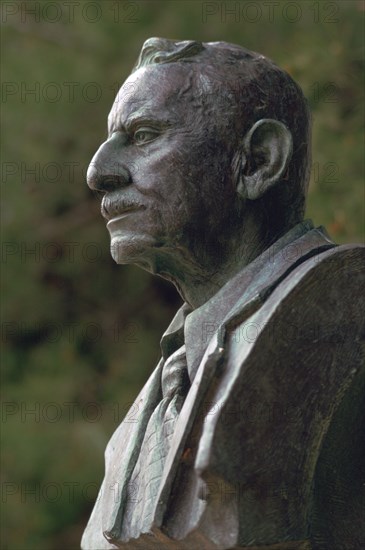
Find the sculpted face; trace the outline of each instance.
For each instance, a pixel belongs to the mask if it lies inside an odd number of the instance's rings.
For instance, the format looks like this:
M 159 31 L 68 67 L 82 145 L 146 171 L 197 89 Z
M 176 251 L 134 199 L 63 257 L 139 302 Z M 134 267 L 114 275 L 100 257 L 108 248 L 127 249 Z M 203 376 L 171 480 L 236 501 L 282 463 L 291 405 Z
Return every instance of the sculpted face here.
M 101 209 L 111 236 L 111 253 L 116 262 L 121 264 L 134 263 L 152 272 L 167 276 L 172 262 L 183 269 L 184 257 L 193 256 L 198 263 L 207 254 L 221 254 L 224 240 L 234 228 L 237 197 L 232 180 L 232 160 L 234 152 L 234 138 L 222 129 L 227 115 L 212 112 L 212 102 L 206 102 L 198 84 L 199 77 L 190 65 L 170 64 L 142 68 L 131 75 L 120 90 L 110 113 L 108 121 L 109 136 L 96 153 L 88 169 L 88 186 L 104 192 Z

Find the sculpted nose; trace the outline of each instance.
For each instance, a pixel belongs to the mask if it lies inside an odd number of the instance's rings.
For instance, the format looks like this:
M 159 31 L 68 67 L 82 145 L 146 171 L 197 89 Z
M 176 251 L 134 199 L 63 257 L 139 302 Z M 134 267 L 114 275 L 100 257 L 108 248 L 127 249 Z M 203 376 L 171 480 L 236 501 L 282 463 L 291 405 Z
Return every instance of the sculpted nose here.
M 116 135 L 117 131 L 113 136 L 101 145 L 91 161 L 87 173 L 87 185 L 93 190 L 105 192 L 114 190 L 119 187 L 128 185 L 131 181 L 131 175 L 125 164 L 121 161 L 122 147 L 124 138 Z

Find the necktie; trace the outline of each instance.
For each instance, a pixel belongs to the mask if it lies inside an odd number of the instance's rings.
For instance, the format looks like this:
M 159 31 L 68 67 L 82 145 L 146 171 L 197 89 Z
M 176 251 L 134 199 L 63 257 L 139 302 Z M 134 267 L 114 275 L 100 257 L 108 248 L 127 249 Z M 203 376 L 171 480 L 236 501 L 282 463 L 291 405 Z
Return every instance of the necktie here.
M 162 475 L 166 457 L 169 450 L 175 424 L 190 386 L 186 360 L 185 345 L 183 345 L 167 359 L 162 370 L 161 384 L 162 392 L 162 398 L 152 414 L 148 423 L 137 461 L 129 482 L 127 501 L 124 511 L 122 532 L 125 539 L 136 538 L 143 532 L 148 532 L 152 520 L 156 502 L 156 498 Z

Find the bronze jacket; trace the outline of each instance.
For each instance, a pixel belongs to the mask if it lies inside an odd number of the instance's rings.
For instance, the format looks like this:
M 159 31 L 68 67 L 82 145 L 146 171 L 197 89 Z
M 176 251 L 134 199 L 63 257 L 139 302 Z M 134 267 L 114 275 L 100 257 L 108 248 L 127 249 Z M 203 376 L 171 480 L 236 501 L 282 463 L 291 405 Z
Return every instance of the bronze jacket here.
M 247 548 L 298 549 L 360 549 L 365 539 L 362 504 L 364 485 L 364 408 L 360 406 L 364 391 L 364 369 L 361 326 L 365 292 L 362 274 L 365 248 L 358 245 L 335 246 L 322 228 L 315 229 L 309 220 L 293 228 L 224 286 L 207 304 L 192 312 L 186 304 L 178 312 L 161 341 L 162 358 L 135 401 L 133 418 L 127 415 L 110 440 L 105 453 L 105 477 L 82 541 L 83 550 L 118 548 L 169 548 L 178 550 Z M 156 501 L 154 516 L 137 539 L 129 540 L 123 530 L 123 510 L 130 476 L 136 462 L 148 420 L 161 397 L 161 370 L 172 340 L 185 339 L 191 387 L 179 416 Z

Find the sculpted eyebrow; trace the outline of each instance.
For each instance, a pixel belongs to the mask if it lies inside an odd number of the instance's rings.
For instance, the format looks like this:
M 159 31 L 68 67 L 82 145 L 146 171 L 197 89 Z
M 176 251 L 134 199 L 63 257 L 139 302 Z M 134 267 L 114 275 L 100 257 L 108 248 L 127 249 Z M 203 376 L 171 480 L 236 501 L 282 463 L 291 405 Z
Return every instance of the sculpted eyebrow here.
M 127 119 L 124 124 L 124 128 L 128 129 L 140 123 L 146 124 L 150 124 L 155 127 L 163 128 L 167 127 L 171 125 L 171 121 L 165 118 L 157 117 L 151 113 L 145 112 L 146 113 L 138 112 L 130 115 Z
M 119 131 L 127 133 L 129 131 L 138 124 L 150 125 L 161 130 L 169 127 L 172 125 L 172 121 L 170 118 L 157 116 L 153 113 L 149 111 L 137 111 L 130 114 L 124 122 L 123 124 L 120 116 L 118 120 L 114 120 L 108 124 L 108 131 L 109 137 L 113 132 Z

